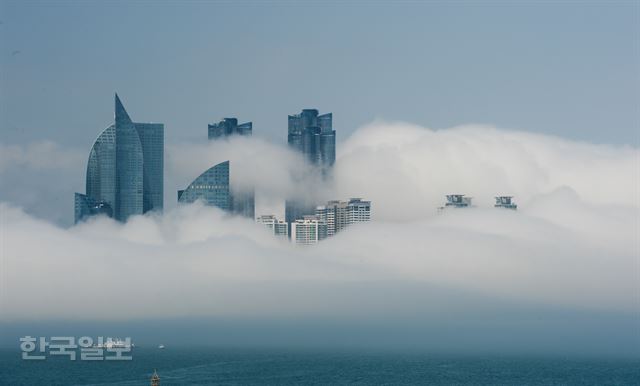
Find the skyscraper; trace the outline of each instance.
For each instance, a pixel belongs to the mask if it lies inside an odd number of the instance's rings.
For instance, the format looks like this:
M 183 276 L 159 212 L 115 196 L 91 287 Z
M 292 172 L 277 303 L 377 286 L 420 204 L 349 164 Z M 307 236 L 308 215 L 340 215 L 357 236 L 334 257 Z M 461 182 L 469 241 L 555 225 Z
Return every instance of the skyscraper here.
M 191 203 L 201 199 L 207 205 L 215 206 L 228 211 L 231 209 L 231 198 L 229 186 L 229 161 L 225 161 L 210 168 L 195 179 L 186 189 L 178 191 L 178 203 Z
M 126 221 L 130 216 L 145 213 L 152 210 L 161 210 L 163 206 L 164 125 L 159 123 L 134 123 L 130 118 L 116 93 L 115 98 L 115 124 L 108 127 L 98 136 L 90 152 L 87 168 L 86 181 L 86 195 L 75 193 L 75 221 L 77 222 L 88 216 L 99 214 L 106 214 L 120 221 Z
M 209 140 L 217 139 L 226 137 L 232 135 L 241 135 L 252 136 L 252 122 L 247 122 L 242 124 L 238 124 L 237 118 L 225 118 L 218 123 L 210 124 L 208 126 L 208 136 Z
M 332 129 L 332 113 L 318 115 L 318 110 L 314 109 L 304 109 L 300 114 L 288 116 L 288 144 L 294 149 L 302 153 L 311 164 L 321 167 L 323 171 L 327 171 L 332 167 L 335 162 L 335 130 Z
M 328 177 L 330 170 L 335 162 L 335 137 L 336 133 L 332 126 L 332 113 L 320 115 L 316 109 L 304 109 L 300 114 L 288 116 L 288 143 L 291 148 L 303 154 L 304 158 L 311 164 L 319 167 L 322 171 L 324 177 Z M 285 221 L 291 224 L 296 220 L 305 215 L 309 215 L 314 213 L 316 204 L 307 197 L 294 197 L 288 199 L 285 204 Z
M 252 136 L 252 122 L 247 122 L 242 124 L 238 124 L 238 118 L 225 118 L 218 123 L 208 125 L 208 140 L 216 140 L 229 137 L 235 135 Z M 231 208 L 232 212 L 250 218 L 254 218 L 255 214 L 255 193 L 254 188 L 242 191 L 232 191 L 231 196 Z

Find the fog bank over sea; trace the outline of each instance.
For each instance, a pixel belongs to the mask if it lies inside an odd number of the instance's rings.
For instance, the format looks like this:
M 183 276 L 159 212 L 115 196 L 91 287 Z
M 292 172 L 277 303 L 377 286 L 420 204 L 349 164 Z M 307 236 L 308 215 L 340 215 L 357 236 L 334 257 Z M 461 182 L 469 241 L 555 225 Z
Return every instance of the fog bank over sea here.
M 102 217 L 68 228 L 41 217 L 56 218 L 57 207 L 46 210 L 29 208 L 29 194 L 20 202 L 11 201 L 13 187 L 3 184 L 1 209 L 3 243 L 1 300 L 3 331 L 53 330 L 66 324 L 102 335 L 97 326 L 148 342 L 168 335 L 178 343 L 319 345 L 335 343 L 388 347 L 517 349 L 599 353 L 637 353 L 639 295 L 638 262 L 640 151 L 632 146 L 597 145 L 554 137 L 475 125 L 437 130 L 404 123 L 373 122 L 340 144 L 332 184 L 312 190 L 318 199 L 361 197 L 372 200 L 373 222 L 355 225 L 311 248 L 300 248 L 275 238 L 251 220 L 229 216 L 216 208 L 196 205 L 172 207 L 175 191 L 208 166 L 229 158 L 239 181 L 257 187 L 257 213 L 281 214 L 283 198 L 314 185 L 313 176 L 288 148 L 256 138 L 236 138 L 224 143 L 196 144 L 167 144 L 166 213 L 135 217 L 123 225 Z M 59 145 L 48 145 L 35 150 L 14 145 L 0 157 L 0 173 L 11 181 L 16 170 L 42 178 L 32 193 L 42 198 L 50 192 L 38 185 L 50 181 L 54 197 L 74 169 L 80 175 L 85 161 L 72 162 L 75 153 Z M 437 212 L 447 193 L 463 193 L 474 197 L 475 208 Z M 518 211 L 493 209 L 493 195 L 515 195 Z M 4 332 L 3 342 L 10 345 L 12 333 Z M 50 165 L 45 159 L 60 160 Z

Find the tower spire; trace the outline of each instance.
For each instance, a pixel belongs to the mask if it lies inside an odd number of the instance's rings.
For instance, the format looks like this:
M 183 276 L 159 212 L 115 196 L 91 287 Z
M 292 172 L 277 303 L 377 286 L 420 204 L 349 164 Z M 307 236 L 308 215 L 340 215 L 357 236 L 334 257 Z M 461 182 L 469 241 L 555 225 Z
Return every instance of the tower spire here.
M 115 121 L 117 126 L 119 124 L 117 123 L 124 124 L 130 123 L 132 122 L 119 97 L 117 93 L 115 93 Z

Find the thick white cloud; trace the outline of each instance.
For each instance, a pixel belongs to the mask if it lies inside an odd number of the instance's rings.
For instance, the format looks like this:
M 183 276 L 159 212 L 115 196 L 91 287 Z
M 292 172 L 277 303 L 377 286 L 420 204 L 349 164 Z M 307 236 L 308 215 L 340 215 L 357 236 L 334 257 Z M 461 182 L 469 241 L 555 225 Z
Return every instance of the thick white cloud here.
M 359 196 L 373 200 L 374 221 L 351 228 L 311 248 L 300 248 L 274 238 L 249 220 L 229 216 L 216 209 L 194 205 L 168 209 L 164 215 L 139 216 L 122 225 L 102 217 L 67 229 L 29 215 L 9 203 L 2 204 L 2 253 L 1 318 L 7 320 L 42 318 L 82 319 L 192 316 L 196 315 L 260 317 L 321 315 L 326 318 L 364 318 L 368 315 L 419 312 L 438 313 L 447 305 L 446 293 L 469 293 L 509 302 L 603 312 L 632 312 L 638 308 L 638 183 L 639 149 L 572 142 L 557 138 L 483 127 L 465 127 L 434 131 L 406 124 L 377 123 L 361 129 L 340 146 L 332 187 L 316 192 L 320 198 Z M 254 139 L 240 138 L 224 143 L 168 146 L 167 189 L 182 188 L 201 172 L 220 160 L 232 159 L 232 172 L 256 187 L 265 204 L 257 212 L 267 212 L 286 195 L 317 185 L 316 177 L 299 180 L 308 171 L 297 156 L 285 148 Z M 478 208 L 437 212 L 446 192 L 473 195 Z M 520 206 L 518 211 L 492 209 L 494 194 L 514 194 Z M 444 289 L 437 306 L 427 289 L 433 287 Z M 409 283 L 416 283 L 416 291 L 393 291 Z
M 435 131 L 408 124 L 375 123 L 358 131 L 339 148 L 339 166 L 336 171 L 336 188 L 339 195 L 365 195 L 376 203 L 376 215 L 390 219 L 417 219 L 435 213 L 436 207 L 442 204 L 445 194 L 462 193 L 473 196 L 476 206 L 493 206 L 493 196 L 500 194 L 513 195 L 525 209 L 531 200 L 538 195 L 551 192 L 560 187 L 569 187 L 586 203 L 640 207 L 640 162 L 638 149 L 629 147 L 598 145 L 574 142 L 555 137 L 477 126 L 467 126 Z

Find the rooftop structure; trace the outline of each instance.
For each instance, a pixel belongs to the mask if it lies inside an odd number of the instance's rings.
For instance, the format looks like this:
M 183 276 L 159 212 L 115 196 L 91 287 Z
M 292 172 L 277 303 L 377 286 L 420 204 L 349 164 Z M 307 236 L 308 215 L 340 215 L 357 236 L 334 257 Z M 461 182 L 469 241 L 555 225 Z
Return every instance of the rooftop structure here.
M 210 140 L 227 137 L 233 135 L 244 135 L 248 136 L 252 135 L 252 122 L 248 122 L 240 124 L 238 124 L 238 118 L 225 118 L 218 123 L 210 124 L 208 126 L 208 137 Z
M 452 194 L 446 196 L 447 201 L 445 205 L 445 207 L 463 208 L 472 206 L 472 198 L 470 197 L 465 197 L 465 195 L 461 194 Z
M 499 208 L 503 208 L 515 210 L 517 209 L 517 204 L 515 204 L 512 200 L 513 196 L 496 196 L 495 198 L 496 202 L 494 206 L 494 207 Z

